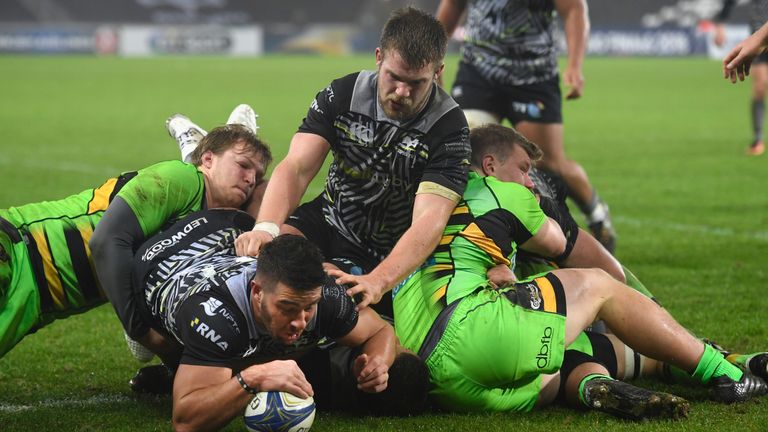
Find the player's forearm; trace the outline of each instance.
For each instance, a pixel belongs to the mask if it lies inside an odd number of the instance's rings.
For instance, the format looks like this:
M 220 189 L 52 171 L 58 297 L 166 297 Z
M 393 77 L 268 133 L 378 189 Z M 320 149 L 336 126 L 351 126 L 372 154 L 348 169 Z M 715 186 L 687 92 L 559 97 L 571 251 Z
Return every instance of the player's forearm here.
M 381 326 L 378 331 L 371 336 L 363 345 L 362 352 L 371 358 L 380 357 L 388 367 L 392 365 L 394 361 L 396 353 L 396 349 L 398 342 L 393 327 L 381 319 Z
M 257 222 L 268 221 L 280 225 L 286 220 L 289 215 L 298 205 L 312 177 L 303 173 L 296 164 L 291 161 L 286 159 L 277 165 L 270 180 L 263 197 L 258 214 Z
M 436 18 L 444 27 L 449 37 L 451 36 L 457 27 L 461 18 L 463 12 L 466 6 L 467 0 L 442 0 L 439 6 L 436 14 Z
M 233 377 L 223 383 L 202 388 L 189 393 L 177 399 L 174 394 L 173 415 L 173 427 L 177 432 L 218 430 L 227 425 L 233 418 L 241 413 L 246 405 L 254 396 L 244 390 L 235 377 Z
M 370 274 L 379 278 L 385 287 L 385 292 L 390 290 L 420 266 L 437 246 L 445 227 L 445 223 L 441 223 L 437 220 L 433 220 L 424 217 L 413 223 L 396 244 L 390 254 Z
M 587 6 L 583 0 L 579 0 L 571 3 L 567 8 L 558 11 L 562 17 L 567 46 L 568 62 L 568 68 L 576 70 L 581 70 L 586 52 L 590 28 Z
M 118 197 L 113 200 L 104 216 L 98 224 L 89 243 L 95 268 L 99 281 L 116 312 L 127 334 L 135 339 L 144 335 L 149 328 L 140 318 L 132 283 L 132 266 L 134 245 L 140 244 L 144 238 L 139 222 L 126 202 Z

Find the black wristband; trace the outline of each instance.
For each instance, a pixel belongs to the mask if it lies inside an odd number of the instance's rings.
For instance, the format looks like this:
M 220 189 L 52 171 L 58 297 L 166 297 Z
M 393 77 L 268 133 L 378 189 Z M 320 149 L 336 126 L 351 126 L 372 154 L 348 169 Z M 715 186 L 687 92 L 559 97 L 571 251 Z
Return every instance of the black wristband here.
M 259 393 L 258 389 L 249 386 L 242 377 L 240 372 L 238 372 L 235 376 L 237 380 L 244 390 L 249 393 L 256 395 L 258 393 Z

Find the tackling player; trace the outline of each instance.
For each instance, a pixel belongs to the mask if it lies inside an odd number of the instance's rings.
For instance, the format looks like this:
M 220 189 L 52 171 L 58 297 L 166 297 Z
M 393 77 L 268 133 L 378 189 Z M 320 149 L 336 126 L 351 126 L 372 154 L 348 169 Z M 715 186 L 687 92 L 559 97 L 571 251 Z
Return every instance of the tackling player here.
M 513 130 L 488 124 L 501 145 L 510 147 L 507 158 L 494 157 L 492 153 L 474 152 L 470 177 L 464 198 L 453 213 L 441 242 L 425 264 L 394 291 L 394 303 L 397 335 L 405 347 L 418 353 L 427 363 L 434 386 L 431 395 L 444 408 L 466 411 L 489 410 L 527 410 L 552 402 L 559 393 L 577 404 L 635 418 L 686 416 L 688 403 L 678 397 L 644 390 L 612 380 L 616 373 L 608 364 L 617 362 L 613 347 L 604 343 L 604 336 L 587 336 L 581 331 L 597 318 L 605 321 L 615 334 L 638 352 L 680 368 L 696 381 L 711 386 L 714 398 L 725 403 L 745 400 L 768 392 L 765 382 L 729 363 L 718 350 L 693 337 L 657 304 L 600 270 L 562 269 L 539 275 L 500 289 L 493 289 L 485 273 L 496 265 L 513 266 L 517 250 L 524 249 L 545 256 L 556 256 L 565 249 L 566 240 L 556 222 L 545 216 L 530 190 L 533 185 L 527 173 L 542 151 Z
M 104 303 L 107 297 L 117 300 L 130 281 L 130 267 L 121 262 L 118 249 L 129 252 L 128 259 L 133 257 L 132 248 L 138 247 L 146 236 L 151 235 L 177 219 L 193 211 L 210 206 L 242 206 L 262 180 L 271 156 L 269 149 L 249 130 L 239 125 L 230 125 L 213 130 L 199 148 L 195 165 L 174 161 L 163 162 L 107 180 L 102 186 L 56 201 L 28 204 L 0 210 L 0 302 L 4 305 L 0 311 L 0 357 L 26 336 L 56 319 L 85 311 Z M 97 278 L 94 267 L 102 277 Z

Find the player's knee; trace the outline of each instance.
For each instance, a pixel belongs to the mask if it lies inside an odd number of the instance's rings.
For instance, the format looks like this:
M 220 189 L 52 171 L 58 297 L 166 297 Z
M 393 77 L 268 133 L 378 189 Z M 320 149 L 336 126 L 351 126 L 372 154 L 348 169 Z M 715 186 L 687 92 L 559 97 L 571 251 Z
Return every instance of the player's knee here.
M 473 129 L 480 126 L 487 124 L 496 124 L 500 123 L 500 119 L 492 113 L 487 111 L 474 109 L 465 109 L 463 111 L 470 129 Z

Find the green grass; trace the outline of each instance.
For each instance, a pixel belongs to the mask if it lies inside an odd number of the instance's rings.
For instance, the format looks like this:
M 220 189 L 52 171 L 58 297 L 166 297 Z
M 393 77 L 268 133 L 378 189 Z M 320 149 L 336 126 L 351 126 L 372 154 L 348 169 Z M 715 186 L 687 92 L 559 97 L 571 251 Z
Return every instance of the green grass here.
M 693 331 L 745 352 L 768 346 L 766 259 L 768 255 L 768 156 L 750 159 L 742 153 L 749 140 L 749 84 L 732 86 L 720 77 L 718 63 L 700 59 L 633 59 L 589 58 L 585 64 L 586 86 L 584 99 L 565 103 L 566 145 L 571 157 L 581 162 L 611 207 L 619 234 L 618 257 L 634 271 L 680 321 Z M 139 168 L 160 160 L 178 157 L 176 148 L 163 129 L 163 119 L 181 110 L 206 128 L 223 122 L 233 106 L 246 101 L 258 110 L 262 136 L 270 143 L 279 161 L 314 95 L 332 79 L 352 71 L 373 66 L 373 55 L 347 58 L 267 57 L 259 59 L 183 58 L 152 59 L 0 57 L 0 208 L 63 196 L 95 185 L 117 172 Z M 65 430 L 170 430 L 170 400 L 133 396 L 126 383 L 138 366 L 125 349 L 120 328 L 109 305 L 53 324 L 26 339 L 0 361 L 0 431 Z M 702 390 L 660 386 L 694 400 L 691 418 L 679 423 L 630 424 L 598 414 L 553 408 L 531 414 L 433 415 L 409 419 L 380 419 L 319 415 L 313 431 L 408 430 L 433 431 L 518 429 L 534 431 L 569 430 L 764 430 L 768 420 L 768 399 L 724 407 L 707 401 Z M 448 81 L 454 76 L 456 58 L 447 60 Z M 312 182 L 310 197 L 322 186 L 321 180 Z M 228 429 L 243 430 L 237 418 Z

